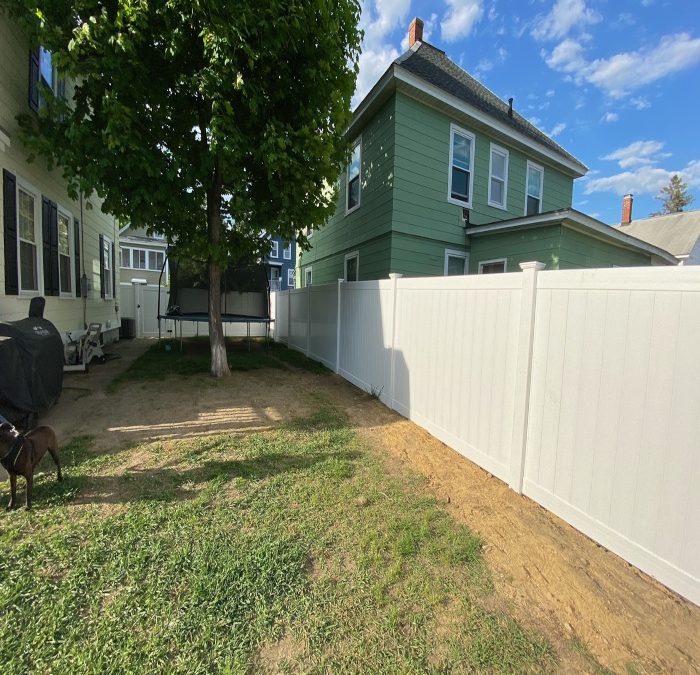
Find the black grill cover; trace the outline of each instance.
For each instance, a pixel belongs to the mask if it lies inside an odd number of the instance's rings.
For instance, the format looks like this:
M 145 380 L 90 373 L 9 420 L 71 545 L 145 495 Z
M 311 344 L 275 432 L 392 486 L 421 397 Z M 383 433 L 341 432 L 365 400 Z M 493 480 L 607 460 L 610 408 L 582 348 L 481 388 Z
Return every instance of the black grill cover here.
M 15 424 L 19 424 L 28 414 L 37 414 L 47 411 L 58 399 L 62 390 L 64 354 L 62 339 L 59 333 L 52 323 L 42 318 L 28 318 L 15 322 L 0 322 L 0 413 Z

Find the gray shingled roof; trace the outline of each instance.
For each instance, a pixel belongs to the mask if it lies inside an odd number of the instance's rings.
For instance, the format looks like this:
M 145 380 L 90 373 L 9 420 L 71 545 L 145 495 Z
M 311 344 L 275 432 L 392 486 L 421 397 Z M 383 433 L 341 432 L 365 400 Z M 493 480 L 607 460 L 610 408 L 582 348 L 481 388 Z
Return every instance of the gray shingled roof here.
M 574 157 L 515 111 L 512 118 L 508 116 L 508 104 L 500 99 L 492 92 L 449 59 L 444 52 L 423 41 L 418 48 L 409 50 L 397 59 L 394 63 L 431 84 L 492 116 L 500 122 L 529 137 L 566 158 L 583 166 L 581 162 Z
M 620 231 L 664 249 L 676 256 L 685 256 L 690 254 L 700 237 L 700 210 L 691 211 L 650 217 L 633 221 L 629 224 L 617 227 Z

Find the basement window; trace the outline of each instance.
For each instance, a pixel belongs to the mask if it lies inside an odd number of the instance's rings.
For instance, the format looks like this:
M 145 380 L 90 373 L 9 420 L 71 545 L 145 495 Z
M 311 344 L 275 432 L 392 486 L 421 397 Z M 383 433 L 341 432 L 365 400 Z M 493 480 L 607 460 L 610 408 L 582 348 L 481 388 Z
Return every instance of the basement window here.
M 504 259 L 498 259 L 483 261 L 479 261 L 479 274 L 485 274 L 502 273 L 506 272 L 507 259 L 503 258 Z

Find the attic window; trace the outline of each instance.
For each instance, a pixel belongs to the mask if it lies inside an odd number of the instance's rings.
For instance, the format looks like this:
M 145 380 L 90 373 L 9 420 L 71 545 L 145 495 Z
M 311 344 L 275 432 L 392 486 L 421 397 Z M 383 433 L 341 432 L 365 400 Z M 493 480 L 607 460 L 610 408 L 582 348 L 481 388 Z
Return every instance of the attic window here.
M 475 140 L 474 135 L 451 124 L 450 157 L 449 190 L 448 201 L 466 207 L 471 207 L 471 199 L 473 179 L 474 150 Z

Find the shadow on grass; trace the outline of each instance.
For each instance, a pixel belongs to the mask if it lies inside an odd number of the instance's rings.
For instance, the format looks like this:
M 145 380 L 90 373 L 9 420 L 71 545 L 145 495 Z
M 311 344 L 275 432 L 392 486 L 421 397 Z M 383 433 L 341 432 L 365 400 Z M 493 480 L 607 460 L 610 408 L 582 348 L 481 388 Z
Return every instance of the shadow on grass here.
M 359 453 L 348 451 L 319 453 L 310 456 L 290 455 L 282 453 L 271 453 L 252 459 L 205 461 L 199 465 L 188 468 L 181 467 L 133 468 L 120 475 L 73 477 L 62 483 L 44 482 L 36 493 L 38 498 L 43 497 L 47 504 L 55 504 L 72 499 L 78 491 L 82 493 L 81 503 L 112 504 L 146 502 L 163 502 L 186 501 L 196 498 L 204 485 L 216 480 L 222 484 L 238 478 L 257 481 L 287 473 L 305 471 L 325 462 L 332 462 L 334 466 L 341 461 L 347 473 L 350 463 L 359 457 Z

